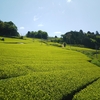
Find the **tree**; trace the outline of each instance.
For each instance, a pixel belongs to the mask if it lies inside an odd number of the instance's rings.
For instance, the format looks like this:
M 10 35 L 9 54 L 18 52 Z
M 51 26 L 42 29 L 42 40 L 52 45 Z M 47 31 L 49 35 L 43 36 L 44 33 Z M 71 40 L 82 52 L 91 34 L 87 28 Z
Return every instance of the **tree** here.
M 66 47 L 66 42 L 63 43 L 64 47 Z
M 28 33 L 26 35 L 27 37 L 36 38 L 43 39 L 47 39 L 48 37 L 48 33 L 44 31 L 40 30 L 36 31 L 38 32 L 34 31 L 36 32 L 32 31 L 30 32 L 29 30 Z
M 17 28 L 15 24 L 11 21 L 7 22 L 0 21 L 0 35 L 3 36 L 11 37 L 14 36 L 19 36 L 19 33 L 17 32 Z
M 40 37 L 42 40 L 42 36 L 43 32 L 40 30 L 38 30 L 38 34 L 37 34 L 39 39 Z
M 3 34 L 4 24 L 4 22 L 0 20 L 0 36 L 4 35 Z
M 83 34 L 83 30 L 78 31 L 82 34 Z
M 5 41 L 5 39 L 3 38 L 0 40 Z
M 57 36 L 54 37 L 57 38 Z
M 31 33 L 29 30 L 26 35 L 28 37 L 30 37 Z
M 96 35 L 99 35 L 99 33 L 100 32 L 96 31 Z
M 45 32 L 42 32 L 42 37 L 43 39 L 47 39 L 48 37 L 48 36 L 47 32 L 43 31 Z

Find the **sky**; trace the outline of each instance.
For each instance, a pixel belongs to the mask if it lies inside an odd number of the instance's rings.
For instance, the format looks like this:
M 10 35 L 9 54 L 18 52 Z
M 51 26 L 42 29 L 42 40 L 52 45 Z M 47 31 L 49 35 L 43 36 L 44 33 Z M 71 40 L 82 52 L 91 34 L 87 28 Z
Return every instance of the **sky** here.
M 56 36 L 60 37 L 62 33 L 63 34 L 72 30 L 73 31 L 78 31 L 82 29 L 84 33 L 85 32 L 89 31 L 93 32 L 97 32 L 96 31 L 100 32 L 100 0 L 0 0 L 0 20 L 5 21 L 12 21 L 17 27 L 20 34 L 20 35 L 24 35 L 29 31 L 36 31 L 40 30 L 45 31 L 47 32 L 49 36 Z

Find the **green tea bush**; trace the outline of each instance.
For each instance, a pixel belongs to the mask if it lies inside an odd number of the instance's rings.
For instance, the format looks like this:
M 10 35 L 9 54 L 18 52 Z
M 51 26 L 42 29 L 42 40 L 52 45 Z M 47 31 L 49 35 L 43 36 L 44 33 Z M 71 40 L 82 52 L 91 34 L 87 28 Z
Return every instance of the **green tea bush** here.
M 88 86 L 80 92 L 75 95 L 73 99 L 74 100 L 100 100 L 100 79 L 98 79 L 98 80 Z
M 7 100 L 60 100 L 65 96 L 66 96 L 81 87 L 99 77 L 100 77 L 100 68 L 93 64 L 89 62 L 87 62 L 91 59 L 79 52 L 74 51 L 56 47 L 48 45 L 48 47 L 44 42 L 41 46 L 41 44 L 39 40 L 34 40 L 34 44 L 32 39 L 27 39 L 23 41 L 27 44 L 22 45 L 20 44 L 6 44 L 1 42 L 0 45 L 0 53 L 1 51 L 0 58 L 0 99 Z M 17 39 L 14 40 L 12 39 L 7 38 L 6 42 L 21 42 L 22 40 Z

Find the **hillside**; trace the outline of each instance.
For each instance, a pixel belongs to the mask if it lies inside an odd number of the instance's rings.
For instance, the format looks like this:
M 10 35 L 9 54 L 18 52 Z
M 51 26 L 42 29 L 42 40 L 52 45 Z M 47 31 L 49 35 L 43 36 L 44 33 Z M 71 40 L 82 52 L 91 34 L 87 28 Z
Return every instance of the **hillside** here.
M 85 55 L 79 52 L 69 49 L 59 48 L 54 46 L 48 45 L 42 42 L 38 39 L 32 39 L 28 38 L 24 39 L 19 39 L 5 38 L 5 41 L 0 41 L 0 100 L 82 100 L 82 96 L 84 99 L 93 100 L 96 98 L 96 100 L 100 100 L 100 94 L 99 96 L 100 90 L 100 67 L 99 67 L 95 65 L 90 62 L 91 59 L 89 58 Z M 90 94 L 87 96 L 88 90 L 89 92 L 92 87 L 92 91 L 88 93 Z M 95 93 L 94 89 L 98 91 Z M 93 97 L 93 94 L 97 94 L 95 95 Z

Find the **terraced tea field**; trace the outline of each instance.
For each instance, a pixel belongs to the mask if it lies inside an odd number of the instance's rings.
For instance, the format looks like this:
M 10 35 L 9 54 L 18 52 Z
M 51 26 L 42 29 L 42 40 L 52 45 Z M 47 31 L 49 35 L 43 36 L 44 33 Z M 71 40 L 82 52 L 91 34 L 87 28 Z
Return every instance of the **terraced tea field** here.
M 87 86 L 87 88 L 86 88 L 76 95 L 75 95 L 73 100 L 100 100 L 100 79 L 98 80 L 91 85 Z M 91 94 L 92 94 L 92 95 L 91 96 Z
M 91 58 L 89 58 L 83 54 L 76 51 L 63 49 L 64 48 L 60 48 L 53 46 L 47 45 L 43 43 L 40 42 L 40 40 L 36 40 L 28 39 L 24 40 L 16 39 L 11 39 L 7 38 L 4 42 L 0 41 L 0 100 L 73 100 L 95 100 L 93 99 L 98 100 L 100 99 L 100 72 L 100 68 L 93 64 L 89 62 Z M 93 95 L 94 91 L 98 91 L 95 94 L 97 95 Z M 91 92 L 88 91 L 92 90 L 91 91 Z

